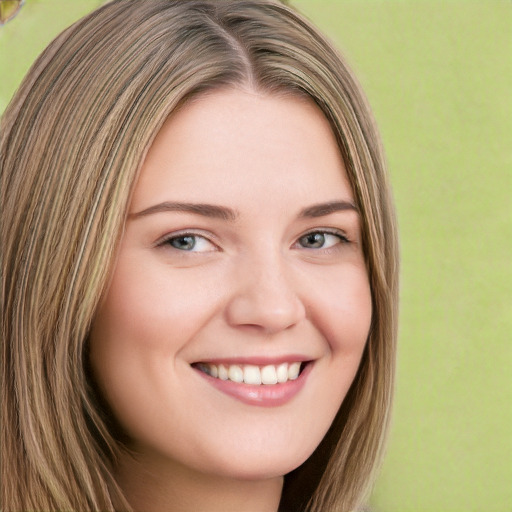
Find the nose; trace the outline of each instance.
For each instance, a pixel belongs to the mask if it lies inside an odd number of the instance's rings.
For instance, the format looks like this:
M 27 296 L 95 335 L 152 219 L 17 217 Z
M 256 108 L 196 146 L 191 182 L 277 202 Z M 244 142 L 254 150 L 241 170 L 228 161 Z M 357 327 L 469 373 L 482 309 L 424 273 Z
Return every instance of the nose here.
M 276 257 L 263 257 L 258 259 L 254 258 L 243 268 L 237 272 L 236 281 L 232 295 L 226 309 L 227 322 L 233 327 L 249 326 L 266 334 L 273 334 L 287 329 L 299 323 L 306 315 L 305 305 L 295 290 L 293 279 L 289 277 L 285 271 L 285 265 Z

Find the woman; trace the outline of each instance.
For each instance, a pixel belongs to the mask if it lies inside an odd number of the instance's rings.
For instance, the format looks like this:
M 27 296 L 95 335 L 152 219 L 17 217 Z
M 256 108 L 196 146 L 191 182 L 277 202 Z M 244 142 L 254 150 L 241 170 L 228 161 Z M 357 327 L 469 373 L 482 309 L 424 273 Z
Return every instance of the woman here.
M 3 337 L 3 510 L 212 510 L 349 511 L 361 505 L 382 452 L 392 394 L 397 306 L 397 243 L 393 210 L 376 129 L 360 88 L 342 60 L 310 23 L 277 1 L 119 0 L 107 4 L 63 32 L 37 60 L 3 117 L 2 136 Z

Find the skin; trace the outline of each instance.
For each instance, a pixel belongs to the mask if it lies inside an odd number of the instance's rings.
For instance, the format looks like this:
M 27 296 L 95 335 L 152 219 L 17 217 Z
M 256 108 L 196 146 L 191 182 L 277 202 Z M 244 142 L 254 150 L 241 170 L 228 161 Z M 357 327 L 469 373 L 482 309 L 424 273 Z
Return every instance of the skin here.
M 362 251 L 359 218 L 341 157 L 327 120 L 312 102 L 304 98 L 263 94 L 247 89 L 227 89 L 203 94 L 186 105 L 166 122 L 149 151 L 133 194 L 129 215 L 110 284 L 93 322 L 90 357 L 97 382 L 119 423 L 128 434 L 132 453 L 124 455 L 118 468 L 118 479 L 137 512 L 214 510 L 277 511 L 284 475 L 298 466 L 313 452 L 329 427 L 355 375 L 367 339 L 371 318 L 371 295 Z M 300 357 L 311 361 L 305 383 L 291 399 L 280 406 L 266 407 L 244 403 L 218 390 L 191 364 L 204 361 L 263 356 L 270 359 Z M 176 211 L 154 206 L 166 202 L 207 204 L 229 209 L 233 218 L 211 216 L 212 211 Z M 328 211 L 305 212 L 310 206 L 341 201 L 345 208 Z

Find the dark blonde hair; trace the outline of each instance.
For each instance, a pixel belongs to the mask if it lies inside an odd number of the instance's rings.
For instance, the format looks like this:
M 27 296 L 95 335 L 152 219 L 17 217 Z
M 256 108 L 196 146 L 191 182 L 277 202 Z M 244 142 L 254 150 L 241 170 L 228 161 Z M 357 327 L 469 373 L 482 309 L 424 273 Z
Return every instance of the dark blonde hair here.
M 286 476 L 280 510 L 325 512 L 352 510 L 362 502 L 380 458 L 388 423 L 393 384 L 397 312 L 397 239 L 394 213 L 379 139 L 372 115 L 356 80 L 339 55 L 308 21 L 286 5 L 270 0 L 115 0 L 80 20 L 55 39 L 34 64 L 3 116 L 0 149 L 1 172 L 2 294 L 2 421 L 2 457 L 3 511 L 109 511 L 130 509 L 112 474 L 121 445 L 98 399 L 88 368 L 87 336 L 98 302 L 106 286 L 125 221 L 130 194 L 147 150 L 167 117 L 192 96 L 208 90 L 244 85 L 271 94 L 297 94 L 311 97 L 332 125 L 361 216 L 364 247 L 373 300 L 373 316 L 370 334 L 358 373 L 330 430 L 316 451 L 304 464 Z

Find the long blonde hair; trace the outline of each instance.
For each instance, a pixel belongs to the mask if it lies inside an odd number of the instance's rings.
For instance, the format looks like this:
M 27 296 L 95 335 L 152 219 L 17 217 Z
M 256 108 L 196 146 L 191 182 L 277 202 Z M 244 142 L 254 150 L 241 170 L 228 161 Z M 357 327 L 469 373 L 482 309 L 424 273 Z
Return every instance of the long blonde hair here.
M 118 243 L 122 234 L 130 193 L 147 151 L 166 118 L 187 99 L 206 90 L 243 84 L 271 93 L 305 94 L 312 98 L 330 122 L 338 142 L 361 215 L 364 246 L 373 299 L 372 327 L 358 374 L 328 434 L 308 461 L 286 477 L 280 510 L 323 512 L 352 510 L 361 503 L 380 458 L 387 428 L 393 386 L 398 292 L 397 266 L 398 254 L 394 213 L 379 139 L 372 115 L 356 80 L 339 55 L 309 22 L 287 6 L 272 0 L 115 0 L 80 20 L 55 39 L 34 64 L 3 116 L 0 149 L 1 174 L 2 306 L 2 456 L 3 512 L 24 510 L 67 511 L 100 511 L 131 510 L 112 474 L 121 444 L 96 392 L 89 372 L 87 342 L 89 326 L 109 277 Z

